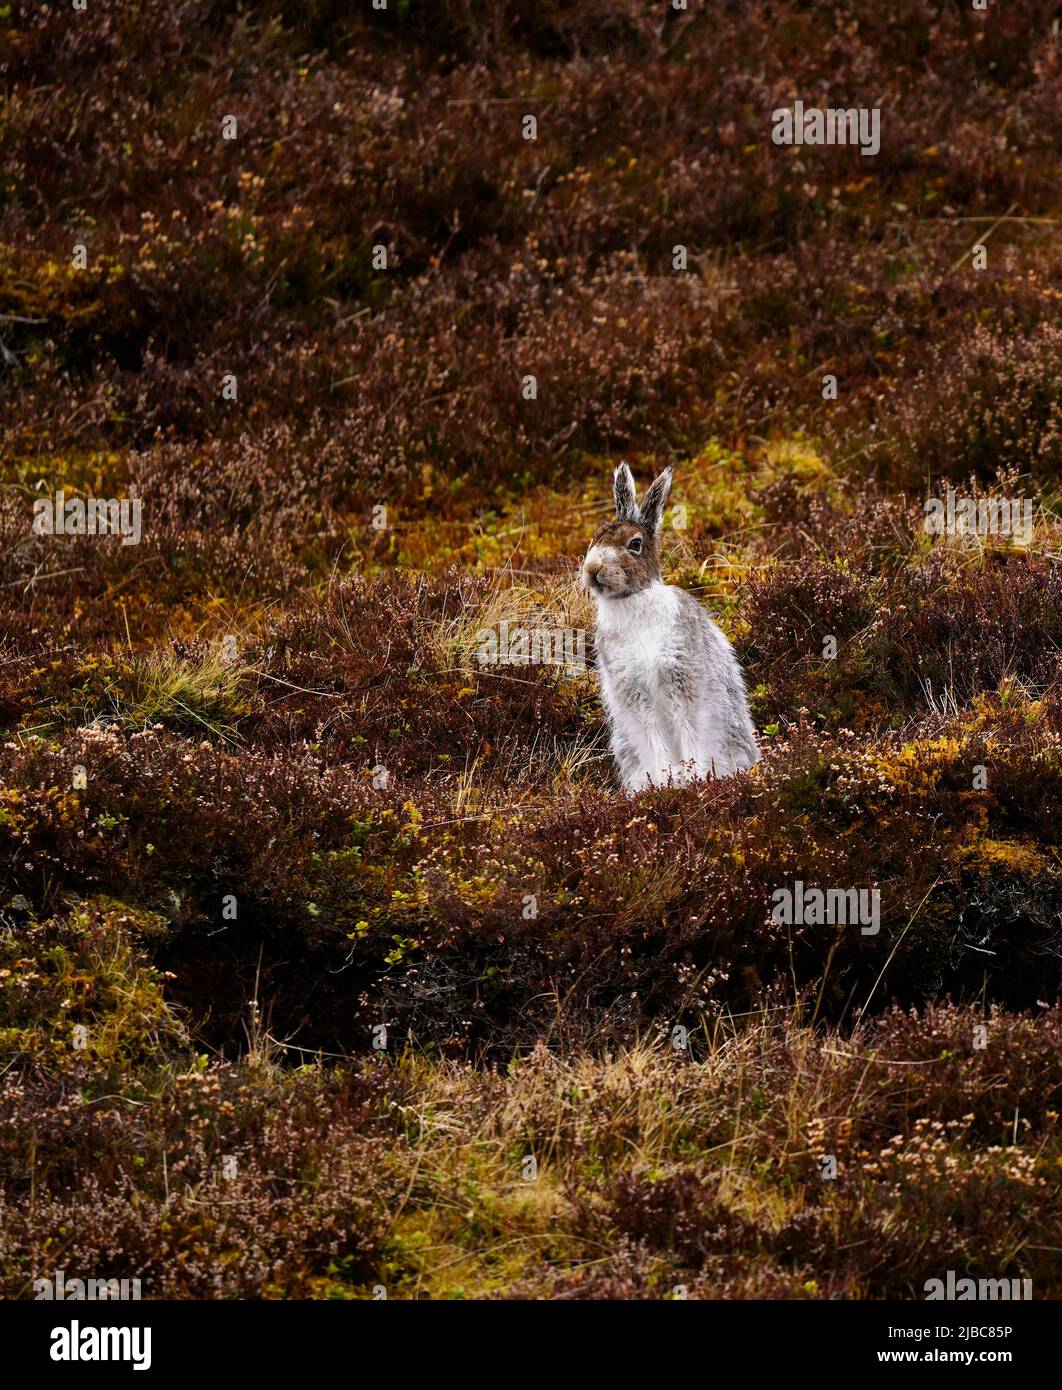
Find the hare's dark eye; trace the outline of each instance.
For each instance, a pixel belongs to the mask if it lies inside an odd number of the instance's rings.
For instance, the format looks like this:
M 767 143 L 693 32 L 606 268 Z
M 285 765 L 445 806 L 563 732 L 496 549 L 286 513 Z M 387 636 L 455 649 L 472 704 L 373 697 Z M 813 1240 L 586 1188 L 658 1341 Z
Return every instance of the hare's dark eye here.
M 628 543 L 628 547 L 629 551 L 635 554 L 641 553 L 643 544 L 641 537 L 635 536 Z

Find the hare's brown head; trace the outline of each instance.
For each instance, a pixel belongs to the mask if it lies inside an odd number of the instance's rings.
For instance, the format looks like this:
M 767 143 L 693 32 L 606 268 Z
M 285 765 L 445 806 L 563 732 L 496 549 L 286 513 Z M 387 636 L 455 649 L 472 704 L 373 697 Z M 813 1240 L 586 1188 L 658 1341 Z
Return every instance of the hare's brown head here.
M 595 531 L 581 569 L 582 583 L 596 599 L 620 599 L 639 592 L 660 579 L 659 542 L 664 506 L 672 480 L 672 471 L 670 465 L 653 482 L 639 506 L 636 500 L 633 476 L 627 464 L 621 463 L 614 474 L 615 519 L 605 523 Z

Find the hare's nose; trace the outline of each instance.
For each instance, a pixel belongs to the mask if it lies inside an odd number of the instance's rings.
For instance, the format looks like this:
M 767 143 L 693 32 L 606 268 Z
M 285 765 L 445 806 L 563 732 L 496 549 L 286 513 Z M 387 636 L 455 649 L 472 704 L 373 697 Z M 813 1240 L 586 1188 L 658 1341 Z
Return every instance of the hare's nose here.
M 588 577 L 594 577 L 600 572 L 602 565 L 600 561 L 595 559 L 586 561 L 584 565 L 584 569 Z

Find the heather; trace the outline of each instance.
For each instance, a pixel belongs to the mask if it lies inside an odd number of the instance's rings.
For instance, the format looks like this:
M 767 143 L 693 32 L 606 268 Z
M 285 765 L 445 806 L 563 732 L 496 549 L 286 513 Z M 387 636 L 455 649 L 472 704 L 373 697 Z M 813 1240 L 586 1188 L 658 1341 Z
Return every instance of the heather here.
M 146 1297 L 199 1298 L 917 1298 L 933 1276 L 1031 1277 L 1037 1297 L 1060 1297 L 1059 993 L 1062 986 L 1062 644 L 1059 194 L 1062 50 L 1050 6 L 712 4 L 401 2 L 382 12 L 328 2 L 30 5 L 0 8 L 0 1290 L 17 1298 L 54 1270 L 143 1279 Z M 749 777 L 619 795 L 587 643 L 588 666 L 482 664 L 480 636 L 501 626 L 590 631 L 593 613 L 574 576 L 621 457 L 644 479 L 670 461 L 677 475 L 662 546 L 666 576 L 703 599 L 741 656 L 764 760 Z M 769 114 L 799 97 L 807 104 L 882 107 L 882 150 L 774 146 Z M 35 533 L 33 500 L 57 493 L 142 499 L 141 541 Z M 877 930 L 777 921 L 772 895 L 797 880 L 877 892 Z M 922 506 L 948 494 L 1031 499 L 1029 533 L 929 536 Z

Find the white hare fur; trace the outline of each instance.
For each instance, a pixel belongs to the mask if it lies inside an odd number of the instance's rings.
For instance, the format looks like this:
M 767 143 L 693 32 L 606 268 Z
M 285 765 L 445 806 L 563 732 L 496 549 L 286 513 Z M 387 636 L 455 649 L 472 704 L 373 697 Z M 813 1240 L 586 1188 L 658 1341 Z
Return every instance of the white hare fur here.
M 638 507 L 630 469 L 622 463 L 614 475 L 616 518 L 596 531 L 582 567 L 582 581 L 594 599 L 597 613 L 595 644 L 601 693 L 610 726 L 611 746 L 625 789 L 633 794 L 650 786 L 679 785 L 700 778 L 729 776 L 753 766 L 759 755 L 741 670 L 730 643 L 693 596 L 661 580 L 658 553 L 664 503 L 672 480 L 670 467 L 653 484 Z

